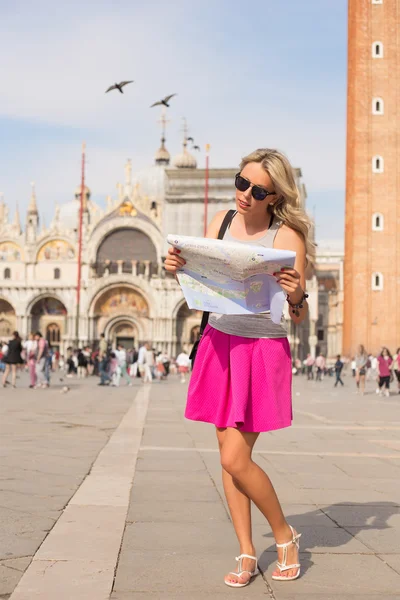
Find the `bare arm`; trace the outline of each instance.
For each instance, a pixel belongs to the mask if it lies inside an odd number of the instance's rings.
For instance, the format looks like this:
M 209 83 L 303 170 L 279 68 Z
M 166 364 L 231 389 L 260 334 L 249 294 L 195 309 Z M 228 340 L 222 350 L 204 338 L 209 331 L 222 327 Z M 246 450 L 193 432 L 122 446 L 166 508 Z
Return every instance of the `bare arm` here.
M 304 240 L 300 234 L 284 224 L 279 231 L 276 237 L 274 248 L 284 250 L 291 250 L 296 252 L 295 264 L 293 269 L 286 269 L 276 274 L 278 282 L 289 296 L 290 301 L 295 304 L 301 300 L 306 284 L 305 274 L 306 262 L 306 252 Z M 308 311 L 308 305 L 305 299 L 302 308 L 297 309 L 299 314 L 298 317 L 290 308 L 289 312 L 290 316 L 294 323 L 299 324 L 305 319 Z

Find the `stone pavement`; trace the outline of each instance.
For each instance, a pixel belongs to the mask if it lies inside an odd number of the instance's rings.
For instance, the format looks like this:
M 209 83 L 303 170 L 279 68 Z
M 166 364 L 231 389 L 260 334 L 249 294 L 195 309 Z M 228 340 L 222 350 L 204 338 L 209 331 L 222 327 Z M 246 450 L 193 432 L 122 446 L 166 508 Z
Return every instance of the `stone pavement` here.
M 183 420 L 186 387 L 173 378 L 166 383 L 117 389 L 97 388 L 93 379 L 83 384 L 74 383 L 70 392 L 61 396 L 59 391 L 1 390 L 1 462 L 0 511 L 2 525 L 0 598 L 15 600 L 46 599 L 111 600 L 230 598 L 271 598 L 286 600 L 400 599 L 400 395 L 393 395 L 388 399 L 375 396 L 372 382 L 365 397 L 354 395 L 354 382 L 347 377 L 345 389 L 334 389 L 332 379 L 317 383 L 294 378 L 295 425 L 291 428 L 259 436 L 254 457 L 272 478 L 290 523 L 303 533 L 301 551 L 302 577 L 294 582 L 273 582 L 270 577 L 276 556 L 269 526 L 256 508 L 253 513 L 254 536 L 260 562 L 260 575 L 246 588 L 235 590 L 223 585 L 223 575 L 234 567 L 238 548 L 223 496 L 215 436 L 212 426 Z

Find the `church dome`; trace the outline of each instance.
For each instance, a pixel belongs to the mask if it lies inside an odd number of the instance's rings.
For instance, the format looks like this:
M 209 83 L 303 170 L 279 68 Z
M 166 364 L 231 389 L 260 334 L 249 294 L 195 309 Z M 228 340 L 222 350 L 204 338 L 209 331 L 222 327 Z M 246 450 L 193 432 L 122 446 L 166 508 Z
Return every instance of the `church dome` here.
M 76 199 L 80 199 L 81 191 L 81 187 L 79 184 L 75 190 L 74 195 Z M 90 199 L 91 193 L 90 189 L 86 186 L 85 187 L 85 196 L 88 201 L 89 197 Z
M 59 211 L 59 221 L 63 229 L 70 229 L 74 230 L 78 228 L 78 222 L 80 206 L 80 203 L 78 199 L 72 201 L 61 205 Z
M 170 154 L 163 144 L 161 146 L 156 153 L 155 157 L 155 161 L 157 165 L 161 165 L 163 164 L 168 165 L 170 161 Z
M 184 148 L 183 152 L 175 157 L 173 161 L 173 165 L 177 168 L 182 169 L 197 169 L 197 162 L 194 156 L 193 156 Z

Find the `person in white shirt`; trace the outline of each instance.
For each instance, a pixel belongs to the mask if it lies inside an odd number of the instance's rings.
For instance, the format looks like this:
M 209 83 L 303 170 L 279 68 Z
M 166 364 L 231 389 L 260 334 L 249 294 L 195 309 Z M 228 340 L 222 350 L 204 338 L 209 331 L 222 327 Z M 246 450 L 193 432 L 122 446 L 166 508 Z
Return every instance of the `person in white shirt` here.
M 127 356 L 125 348 L 122 344 L 118 344 L 117 349 L 115 351 L 115 355 L 117 359 L 118 363 L 117 368 L 114 379 L 114 385 L 119 386 L 120 382 L 121 376 L 126 380 L 128 386 L 132 386 L 132 382 L 127 372 Z
M 147 382 L 151 383 L 153 378 L 151 368 L 154 364 L 154 358 L 153 353 L 150 349 L 150 345 L 147 341 L 143 346 L 139 348 L 138 363 L 139 372 L 141 376 L 143 384 Z
M 191 362 L 189 356 L 186 352 L 182 351 L 178 356 L 176 359 L 176 363 L 178 367 L 178 370 L 181 376 L 181 383 L 185 383 L 186 381 L 186 375 L 189 371 L 190 364 Z

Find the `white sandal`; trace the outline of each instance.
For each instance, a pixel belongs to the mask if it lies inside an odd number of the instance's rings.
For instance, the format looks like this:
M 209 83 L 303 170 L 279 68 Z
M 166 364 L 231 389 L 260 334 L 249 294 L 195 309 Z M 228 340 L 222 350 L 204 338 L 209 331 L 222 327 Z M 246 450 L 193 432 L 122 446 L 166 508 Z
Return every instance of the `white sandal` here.
M 291 525 L 290 527 L 293 537 L 291 541 L 283 544 L 276 544 L 276 548 L 284 548 L 283 560 L 282 563 L 278 562 L 276 564 L 281 573 L 288 570 L 293 569 L 299 569 L 296 575 L 291 577 L 287 577 L 280 575 L 272 575 L 272 579 L 278 581 L 291 581 L 297 579 L 300 575 L 300 564 L 294 564 L 288 565 L 286 564 L 287 558 L 287 549 L 291 544 L 295 544 L 299 552 L 300 546 L 299 539 L 301 536 L 301 534 L 295 534 L 294 530 Z
M 229 575 L 234 575 L 239 578 L 244 574 L 242 573 L 248 573 L 250 576 L 249 580 L 244 583 L 234 582 L 229 582 L 224 579 L 225 584 L 231 587 L 239 588 L 247 586 L 250 582 L 253 577 L 257 575 L 257 558 L 253 556 L 245 554 L 244 553 L 234 559 L 239 563 L 237 572 L 230 572 Z M 243 558 L 248 558 L 254 560 L 256 563 L 254 571 L 242 570 L 242 564 Z

